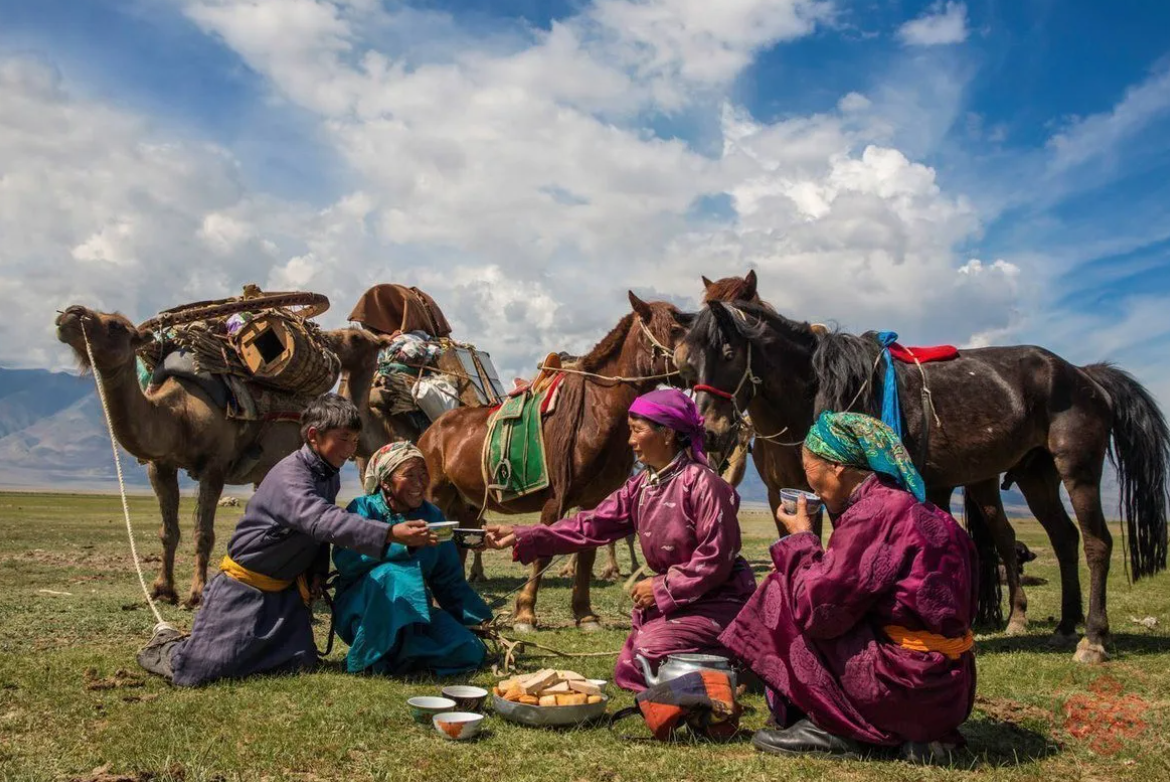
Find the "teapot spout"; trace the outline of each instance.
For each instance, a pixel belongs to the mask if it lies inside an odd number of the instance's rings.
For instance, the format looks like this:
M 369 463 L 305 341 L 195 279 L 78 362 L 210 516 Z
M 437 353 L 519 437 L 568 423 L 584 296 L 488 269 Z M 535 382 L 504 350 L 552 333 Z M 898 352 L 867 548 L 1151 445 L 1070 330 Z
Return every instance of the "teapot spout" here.
M 643 655 L 635 653 L 634 657 L 642 669 L 646 682 L 648 686 L 653 686 L 658 684 L 658 676 L 653 673 L 649 661 Z

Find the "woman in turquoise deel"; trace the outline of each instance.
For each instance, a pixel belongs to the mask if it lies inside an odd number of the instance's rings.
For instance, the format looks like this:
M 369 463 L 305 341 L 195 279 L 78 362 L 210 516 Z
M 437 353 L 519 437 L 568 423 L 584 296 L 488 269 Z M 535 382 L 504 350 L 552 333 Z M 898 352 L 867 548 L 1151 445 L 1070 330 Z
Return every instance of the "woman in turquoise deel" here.
M 467 628 L 493 618 L 490 608 L 465 580 L 462 563 L 454 541 L 438 543 L 434 535 L 425 532 L 427 522 L 444 521 L 442 511 L 424 499 L 429 478 L 422 453 L 410 442 L 396 442 L 382 448 L 370 459 L 364 479 L 365 495 L 352 501 L 346 510 L 393 525 L 408 524 L 425 544 L 419 546 L 389 545 L 380 560 L 341 548 L 334 550 L 333 563 L 339 572 L 334 607 L 336 632 L 350 647 L 347 657 L 347 670 L 391 674 L 430 672 L 444 677 L 477 669 L 485 662 L 486 646 Z

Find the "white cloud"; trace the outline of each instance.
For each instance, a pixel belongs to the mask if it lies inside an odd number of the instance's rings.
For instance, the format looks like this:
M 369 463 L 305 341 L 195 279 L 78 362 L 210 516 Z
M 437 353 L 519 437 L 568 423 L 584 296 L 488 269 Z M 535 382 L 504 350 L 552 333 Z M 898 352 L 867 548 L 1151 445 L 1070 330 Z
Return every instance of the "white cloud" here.
M 938 3 L 934 4 L 926 14 L 903 24 L 898 31 L 898 37 L 907 46 L 932 46 L 962 43 L 968 36 L 966 3 L 948 1 L 945 5 Z

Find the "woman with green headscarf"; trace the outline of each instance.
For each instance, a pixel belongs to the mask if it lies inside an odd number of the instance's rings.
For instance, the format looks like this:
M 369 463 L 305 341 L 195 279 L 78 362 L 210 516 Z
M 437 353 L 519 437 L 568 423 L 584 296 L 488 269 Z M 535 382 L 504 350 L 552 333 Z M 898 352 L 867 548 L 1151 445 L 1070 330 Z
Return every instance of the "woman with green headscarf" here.
M 339 636 L 350 646 L 346 659 L 348 670 L 395 674 L 425 671 L 441 675 L 463 673 L 481 667 L 487 653 L 484 644 L 467 628 L 492 618 L 491 610 L 465 580 L 462 562 L 454 541 L 438 542 L 426 523 L 444 521 L 442 511 L 424 499 L 429 476 L 422 452 L 406 441 L 389 444 L 372 455 L 364 477 L 365 495 L 352 501 L 347 510 L 391 525 L 407 543 L 392 543 L 380 559 L 337 547 L 332 558 L 339 573 L 334 607 L 335 627 Z
M 969 715 L 974 700 L 975 668 L 970 627 L 976 606 L 975 551 L 968 537 L 947 511 L 924 502 L 924 484 L 897 436 L 878 419 L 854 413 L 823 413 L 809 432 L 803 447 L 803 464 L 808 482 L 836 520 L 826 548 L 814 533 L 806 502 L 802 497 L 794 514 L 776 511 L 782 537 L 770 551 L 775 568 L 719 641 L 748 664 L 765 683 L 776 727 L 758 731 L 752 741 L 758 749 L 777 754 L 828 753 L 857 757 L 898 754 L 913 759 L 934 757 L 963 742 L 957 729 Z

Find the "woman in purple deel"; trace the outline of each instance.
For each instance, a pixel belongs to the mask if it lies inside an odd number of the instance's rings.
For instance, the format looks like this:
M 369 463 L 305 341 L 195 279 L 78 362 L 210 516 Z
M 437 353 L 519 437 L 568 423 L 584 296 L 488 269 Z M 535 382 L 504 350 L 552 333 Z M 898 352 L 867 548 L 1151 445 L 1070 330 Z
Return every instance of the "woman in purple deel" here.
M 973 545 L 949 513 L 926 502 L 923 482 L 897 437 L 882 421 L 855 413 L 823 413 L 810 431 L 802 449 L 804 469 L 810 485 L 837 517 L 827 548 L 813 532 L 805 500 L 800 499 L 796 515 L 777 510 L 777 521 L 790 533 L 770 548 L 775 569 L 720 639 L 765 682 L 777 729 L 759 730 L 752 741 L 758 749 L 779 754 L 818 752 L 858 756 L 900 751 L 908 759 L 933 760 L 963 741 L 956 729 L 971 713 L 976 688 L 971 626 L 976 601 Z
M 647 564 L 654 574 L 633 586 L 632 630 L 617 662 L 614 677 L 617 686 L 638 692 L 648 687 L 634 655 L 644 656 L 654 668 L 669 655 L 683 653 L 729 654 L 718 639 L 755 590 L 755 580 L 747 561 L 739 555 L 741 544 L 736 491 L 708 466 L 702 447 L 704 424 L 692 400 L 678 389 L 662 389 L 638 397 L 629 409 L 630 444 L 637 459 L 647 467 L 596 507 L 548 526 L 489 526 L 487 544 L 494 548 L 514 547 L 516 559 L 526 564 L 536 559 L 601 546 L 636 532 Z

